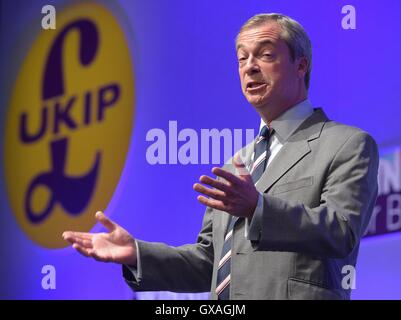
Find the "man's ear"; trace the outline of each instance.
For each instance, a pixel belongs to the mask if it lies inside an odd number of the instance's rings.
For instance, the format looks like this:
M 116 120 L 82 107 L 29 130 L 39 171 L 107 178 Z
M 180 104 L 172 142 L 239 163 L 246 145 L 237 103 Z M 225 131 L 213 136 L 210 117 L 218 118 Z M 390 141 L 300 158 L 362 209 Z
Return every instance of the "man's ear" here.
M 306 74 L 308 69 L 309 63 L 308 59 L 305 57 L 299 57 L 301 58 L 297 58 L 297 71 L 298 75 L 300 78 L 304 78 Z

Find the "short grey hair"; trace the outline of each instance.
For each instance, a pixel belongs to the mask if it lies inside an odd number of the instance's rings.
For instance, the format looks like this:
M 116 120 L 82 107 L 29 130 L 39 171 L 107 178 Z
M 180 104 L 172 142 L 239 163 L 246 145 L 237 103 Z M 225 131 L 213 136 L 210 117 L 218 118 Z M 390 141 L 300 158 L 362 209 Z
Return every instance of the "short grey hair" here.
M 312 69 L 312 47 L 310 39 L 301 24 L 288 16 L 276 13 L 270 13 L 268 14 L 258 14 L 250 18 L 241 28 L 236 38 L 236 45 L 238 41 L 238 38 L 243 31 L 257 27 L 265 23 L 273 21 L 278 23 L 282 29 L 281 37 L 286 43 L 290 51 L 290 54 L 293 61 L 297 58 L 304 57 L 308 60 L 308 68 L 305 77 L 305 84 L 307 89 L 309 89 L 311 71 Z

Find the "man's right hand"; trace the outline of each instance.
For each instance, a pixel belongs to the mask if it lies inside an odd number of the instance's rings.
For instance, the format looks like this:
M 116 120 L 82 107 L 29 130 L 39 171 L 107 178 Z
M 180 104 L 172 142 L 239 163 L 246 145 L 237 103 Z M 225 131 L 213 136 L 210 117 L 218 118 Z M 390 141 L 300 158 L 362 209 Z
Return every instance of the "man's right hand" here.
M 137 259 L 136 244 L 135 240 L 127 231 L 117 224 L 106 217 L 100 210 L 95 216 L 97 220 L 110 231 L 106 233 L 88 233 L 69 231 L 64 231 L 63 236 L 64 240 L 70 242 L 75 249 L 83 255 L 87 257 L 92 257 L 98 261 L 109 262 L 113 262 L 132 266 L 136 266 Z

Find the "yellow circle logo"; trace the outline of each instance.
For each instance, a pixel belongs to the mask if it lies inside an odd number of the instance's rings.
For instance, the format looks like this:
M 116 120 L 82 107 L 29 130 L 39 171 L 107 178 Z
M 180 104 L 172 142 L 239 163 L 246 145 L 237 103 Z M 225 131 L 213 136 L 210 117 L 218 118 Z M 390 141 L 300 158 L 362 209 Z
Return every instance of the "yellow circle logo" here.
M 103 6 L 92 3 L 74 5 L 57 14 L 57 29 L 50 31 L 43 30 L 36 39 L 25 58 L 13 90 L 6 122 L 5 147 L 5 170 L 6 184 L 11 206 L 22 229 L 36 243 L 49 248 L 59 248 L 67 245 L 60 236 L 64 230 L 76 230 L 89 231 L 95 223 L 94 215 L 97 210 L 106 208 L 112 196 L 121 175 L 129 145 L 134 112 L 134 84 L 130 52 L 123 31 L 113 15 Z

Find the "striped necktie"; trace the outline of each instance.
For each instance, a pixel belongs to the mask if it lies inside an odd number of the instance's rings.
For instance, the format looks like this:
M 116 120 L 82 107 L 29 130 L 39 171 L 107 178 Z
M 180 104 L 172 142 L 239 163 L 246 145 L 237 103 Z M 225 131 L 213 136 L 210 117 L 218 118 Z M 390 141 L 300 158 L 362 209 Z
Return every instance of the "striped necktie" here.
M 240 219 L 237 217 L 232 217 L 229 225 L 227 231 L 225 238 L 220 261 L 218 267 L 216 293 L 219 300 L 229 300 L 229 296 L 231 277 L 231 255 L 233 230 L 236 223 Z M 266 167 L 268 152 L 268 145 L 270 137 L 270 132 L 267 126 L 263 126 L 258 137 L 255 139 L 254 154 L 254 161 L 250 172 L 253 182 L 256 183 L 260 178 Z
M 252 179 L 255 184 L 260 178 L 266 168 L 268 152 L 268 147 L 270 136 L 270 132 L 266 125 L 262 127 L 262 128 L 258 137 L 255 142 L 254 151 L 254 161 L 250 172 Z

